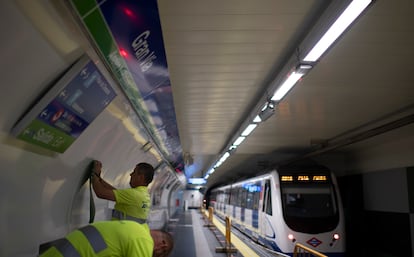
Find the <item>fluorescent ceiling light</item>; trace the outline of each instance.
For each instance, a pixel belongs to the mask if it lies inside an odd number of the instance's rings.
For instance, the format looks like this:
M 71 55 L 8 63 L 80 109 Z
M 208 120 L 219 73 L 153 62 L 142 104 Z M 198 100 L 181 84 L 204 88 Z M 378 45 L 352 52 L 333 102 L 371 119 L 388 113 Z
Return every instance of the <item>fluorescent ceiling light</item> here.
M 213 172 L 214 174 L 215 169 L 213 168 L 211 168 L 207 173 L 204 178 L 205 179 L 207 179 Z
M 201 185 L 206 184 L 206 180 L 203 178 L 189 178 L 188 181 L 189 184 Z
M 220 161 L 224 162 L 230 155 L 228 152 L 225 152 L 221 158 Z
M 229 152 L 225 152 L 218 162 L 216 164 L 214 167 L 215 168 L 219 167 L 223 162 L 224 164 L 224 162 L 230 155 L 230 153 Z
M 257 124 L 252 124 L 248 125 L 246 129 L 241 133 L 241 136 L 248 136 L 257 126 Z
M 306 56 L 303 60 L 309 62 L 316 62 L 319 58 L 330 46 L 344 31 L 362 12 L 371 2 L 373 0 L 353 0 L 350 4 L 334 23 L 322 37 L 318 42 Z
M 246 137 L 242 136 L 240 136 L 240 138 L 239 136 L 233 144 L 235 146 L 237 146 L 241 144 Z
M 280 101 L 295 84 L 304 74 L 302 73 L 292 72 L 288 78 L 285 81 L 277 90 L 271 99 L 271 100 L 276 101 Z

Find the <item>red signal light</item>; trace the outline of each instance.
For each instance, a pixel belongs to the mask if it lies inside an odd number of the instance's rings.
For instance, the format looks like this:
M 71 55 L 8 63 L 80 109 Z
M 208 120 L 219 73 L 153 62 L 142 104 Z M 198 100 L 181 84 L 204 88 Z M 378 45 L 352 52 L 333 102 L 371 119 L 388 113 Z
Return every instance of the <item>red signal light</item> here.
M 124 8 L 123 10 L 126 15 L 130 17 L 135 17 L 134 13 L 129 9 L 128 8 Z
M 127 50 L 126 52 L 124 49 L 120 49 L 120 51 L 119 51 L 121 56 L 126 57 L 128 56 Z

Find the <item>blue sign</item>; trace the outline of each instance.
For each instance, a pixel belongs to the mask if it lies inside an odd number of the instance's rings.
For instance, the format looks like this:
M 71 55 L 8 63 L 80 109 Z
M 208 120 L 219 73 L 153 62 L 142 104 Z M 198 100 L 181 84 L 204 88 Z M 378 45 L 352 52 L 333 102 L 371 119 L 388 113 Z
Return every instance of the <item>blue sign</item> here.
M 56 100 L 71 112 L 76 114 L 82 119 L 90 123 L 113 99 L 116 95 L 114 91 L 92 61 L 90 61 L 79 72 L 65 87 L 57 96 Z
M 94 63 L 85 56 L 74 65 L 54 86 L 15 126 L 12 131 L 18 138 L 27 142 L 61 153 L 65 151 L 75 140 L 115 97 L 116 94 Z
M 77 138 L 82 132 L 82 131 L 90 124 L 81 118 L 76 114 L 70 110 L 64 107 L 62 104 L 55 100 L 54 100 L 38 115 L 38 119 L 42 121 L 47 124 L 52 126 L 75 138 Z

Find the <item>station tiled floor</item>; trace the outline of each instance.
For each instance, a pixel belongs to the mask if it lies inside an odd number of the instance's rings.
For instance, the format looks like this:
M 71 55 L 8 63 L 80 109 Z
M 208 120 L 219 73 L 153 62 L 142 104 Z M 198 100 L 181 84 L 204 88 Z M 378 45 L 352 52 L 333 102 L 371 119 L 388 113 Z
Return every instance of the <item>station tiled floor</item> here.
M 200 210 L 194 209 L 189 209 L 187 210 L 179 210 L 176 214 L 170 221 L 168 228 L 169 232 L 171 232 L 175 240 L 173 252 L 171 253 L 170 257 L 227 257 L 231 256 L 236 257 L 243 257 L 239 252 L 229 254 L 225 253 L 216 252 L 216 248 L 219 250 L 225 248 L 225 238 L 223 234 L 214 227 L 209 227 L 207 221 L 201 213 Z

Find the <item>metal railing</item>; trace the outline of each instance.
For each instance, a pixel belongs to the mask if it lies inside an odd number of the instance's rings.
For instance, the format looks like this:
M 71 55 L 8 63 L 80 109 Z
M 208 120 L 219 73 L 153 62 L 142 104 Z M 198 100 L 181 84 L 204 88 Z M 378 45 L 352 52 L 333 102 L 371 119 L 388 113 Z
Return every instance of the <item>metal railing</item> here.
M 201 209 L 201 212 L 205 214 L 204 215 L 207 220 L 207 224 L 203 226 L 210 227 L 210 228 L 216 236 L 216 237 L 222 245 L 222 247 L 217 247 L 216 249 L 216 253 L 227 253 L 228 255 L 232 253 L 236 253 L 237 249 L 232 246 L 231 239 L 231 221 L 229 217 L 227 215 L 225 218 L 225 240 L 226 241 L 222 242 L 217 235 L 218 231 L 213 221 L 214 209 L 213 207 L 209 207 L 208 210 L 208 214 L 206 214 L 205 205 L 203 205 Z M 214 230 L 216 230 L 217 234 Z

